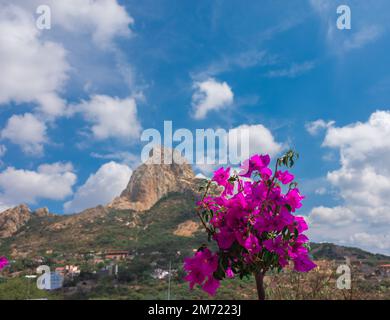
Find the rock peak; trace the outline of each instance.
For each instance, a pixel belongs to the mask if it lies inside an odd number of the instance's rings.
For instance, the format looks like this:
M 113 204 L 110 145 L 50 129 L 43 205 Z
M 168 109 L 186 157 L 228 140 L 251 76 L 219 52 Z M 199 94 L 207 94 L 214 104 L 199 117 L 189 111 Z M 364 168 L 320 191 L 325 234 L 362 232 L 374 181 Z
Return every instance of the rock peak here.
M 0 238 L 6 238 L 11 236 L 15 233 L 30 220 L 31 216 L 31 211 L 27 205 L 22 204 L 20 205 L 6 210 L 0 213 Z
M 34 211 L 34 215 L 38 217 L 46 217 L 52 215 L 49 211 L 50 210 L 46 207 L 42 207 L 44 208 L 39 208 Z
M 109 208 L 120 209 L 130 209 L 138 211 L 142 211 L 150 209 L 158 200 L 172 192 L 182 192 L 186 190 L 192 189 L 195 176 L 191 166 L 188 163 L 179 153 L 170 149 L 159 147 L 155 147 L 151 152 L 150 158 L 141 165 L 134 171 L 126 188 L 121 195 L 108 205 Z M 165 160 L 170 158 L 174 160 L 169 165 Z

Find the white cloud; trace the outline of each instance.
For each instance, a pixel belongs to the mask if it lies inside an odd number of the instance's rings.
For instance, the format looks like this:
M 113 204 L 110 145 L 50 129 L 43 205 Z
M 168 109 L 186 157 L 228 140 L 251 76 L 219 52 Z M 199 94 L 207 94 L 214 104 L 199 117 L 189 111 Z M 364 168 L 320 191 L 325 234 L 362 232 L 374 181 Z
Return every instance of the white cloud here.
M 305 126 L 306 130 L 308 131 L 310 135 L 314 136 L 318 134 L 321 130 L 331 127 L 336 122 L 332 121 L 327 122 L 322 119 L 318 119 L 318 120 L 306 123 Z
M 355 220 L 355 216 L 351 209 L 346 207 L 342 207 L 338 206 L 331 208 L 321 206 L 313 209 L 310 215 L 310 219 L 313 223 L 321 225 L 322 224 L 331 224 L 337 226 L 347 225 Z
M 68 0 L 64 1 L 50 0 L 45 0 L 43 4 L 41 0 L 15 0 L 14 4 L 26 10 L 36 17 L 35 12 L 38 6 L 44 4 L 49 6 L 51 10 L 51 16 L 52 26 L 57 28 L 59 27 L 68 32 L 80 35 L 85 35 L 92 36 L 93 41 L 99 46 L 107 46 L 116 36 L 128 36 L 132 33 L 129 28 L 134 22 L 134 20 L 126 11 L 125 7 L 119 4 L 117 0 Z M 8 0 L 0 0 L 0 2 L 7 4 Z
M 7 122 L 6 126 L 1 132 L 1 139 L 7 139 L 14 143 L 19 145 L 22 149 L 24 153 L 28 154 L 37 155 L 41 155 L 43 151 L 43 144 L 47 142 L 46 129 L 47 129 L 45 123 L 40 120 L 32 114 L 28 113 L 22 115 L 13 115 Z
M 230 130 L 229 131 L 229 147 L 237 148 L 235 149 L 238 150 L 241 148 L 241 142 L 239 138 L 238 143 L 234 143 L 233 136 L 243 136 L 246 134 L 249 138 L 249 155 L 258 154 L 268 154 L 272 157 L 280 153 L 283 148 L 283 144 L 277 142 L 269 129 L 264 126 L 260 124 L 254 125 L 248 125 L 244 124 Z M 241 160 L 245 160 L 243 157 Z
M 36 8 L 43 3 L 38 0 L 16 0 L 12 2 L 5 0 L 0 0 L 1 9 L 0 14 L 0 69 L 2 73 L 0 80 L 0 105 L 30 103 L 35 108 L 34 113 L 39 116 L 40 121 L 48 121 L 68 114 L 67 101 L 61 97 L 71 70 L 68 59 L 73 61 L 77 66 L 79 62 L 78 51 L 74 49 L 76 41 L 89 44 L 92 40 L 100 48 L 110 48 L 115 61 L 120 52 L 111 42 L 118 36 L 127 36 L 131 35 L 130 25 L 134 23 L 133 19 L 126 11 L 124 6 L 118 4 L 117 0 L 72 0 L 62 1 L 48 0 L 44 4 L 50 6 L 52 27 L 51 32 L 39 30 L 36 26 Z M 40 141 L 37 135 L 32 136 L 30 144 L 27 137 L 22 138 L 14 133 L 10 140 L 17 141 L 27 153 L 42 153 L 43 134 Z M 46 126 L 42 122 L 41 129 Z M 69 47 L 69 52 L 63 47 Z M 81 75 L 81 78 L 90 76 Z M 73 33 L 71 37 L 67 35 Z
M 121 99 L 104 95 L 93 95 L 89 101 L 84 101 L 78 105 L 71 107 L 73 111 L 82 113 L 86 121 L 92 123 L 91 132 L 96 139 L 118 138 L 126 140 L 130 140 L 139 136 L 141 130 L 141 126 L 137 117 L 137 111 L 136 100 L 131 97 Z
M 72 200 L 65 203 L 64 206 L 65 213 L 70 213 L 79 212 L 87 208 L 106 204 L 111 201 L 123 191 L 127 185 L 132 174 L 132 170 L 127 165 L 121 164 L 111 161 L 101 166 L 96 173 L 90 175 L 85 184 L 79 187 Z
M 388 138 L 390 134 L 390 111 L 377 111 L 372 114 L 367 122 L 358 122 L 342 127 L 328 127 L 323 146 L 339 149 L 340 155 L 340 168 L 327 174 L 327 180 L 331 185 L 339 190 L 339 195 L 343 202 L 340 206 L 332 207 L 318 207 L 313 209 L 310 215 L 310 219 L 312 223 L 312 233 L 318 238 L 327 238 L 333 241 L 356 245 L 374 251 L 380 251 L 386 253 L 390 253 L 389 229 L 385 227 L 390 224 L 390 200 L 388 196 L 390 192 L 390 142 Z M 380 246 L 375 246 L 376 241 L 363 241 L 362 234 L 368 234 L 374 239 L 388 239 Z
M 314 68 L 316 64 L 312 61 L 307 61 L 300 64 L 294 63 L 288 68 L 285 69 L 273 70 L 268 73 L 268 77 L 273 78 L 281 77 L 294 78 L 298 76 L 308 72 Z
M 2 72 L 0 79 L 0 104 L 6 104 L 10 102 L 23 103 L 28 103 L 32 102 L 38 104 L 41 111 L 50 116 L 57 116 L 62 114 L 65 108 L 64 101 L 60 98 L 58 94 L 66 81 L 69 68 L 66 58 L 66 51 L 61 45 L 53 42 L 42 40 L 40 31 L 36 28 L 33 14 L 13 5 L 3 5 L 0 15 L 0 69 Z
M 92 41 L 100 47 L 115 49 L 110 45 L 116 36 L 127 36 L 131 34 L 129 26 L 133 24 L 134 20 L 116 0 L 70 0 L 64 1 L 48 0 L 44 4 L 50 6 L 52 27 L 50 34 L 46 31 L 39 30 L 36 26 L 36 8 L 43 3 L 39 0 L 16 0 L 11 3 L 6 0 L 0 0 L 1 9 L 0 16 L 0 69 L 2 73 L 0 80 L 0 104 L 6 104 L 11 102 L 22 103 L 33 103 L 39 106 L 39 111 L 50 117 L 63 116 L 66 112 L 66 101 L 61 98 L 60 94 L 68 78 L 70 67 L 67 61 L 68 55 L 72 54 L 73 61 L 77 61 L 77 51 L 73 51 L 74 45 L 67 43 L 69 38 L 63 35 L 69 33 L 82 37 L 84 43 Z M 70 46 L 70 52 L 67 52 L 57 39 Z M 54 41 L 46 40 L 54 33 Z
M 229 85 L 225 82 L 217 82 L 214 78 L 210 78 L 206 80 L 201 82 L 195 82 L 193 88 L 194 86 L 195 91 L 192 97 L 192 105 L 195 119 L 201 119 L 205 118 L 208 112 L 214 110 L 219 110 L 224 108 L 232 104 L 234 99 L 234 95 Z
M 388 252 L 388 251 L 390 247 L 390 236 L 389 234 L 385 235 L 376 235 L 370 234 L 364 232 L 358 233 L 357 233 L 352 236 L 351 235 L 350 242 L 358 245 L 364 242 L 368 247 L 372 247 L 377 248 L 386 252 Z
M 77 177 L 73 171 L 73 166 L 69 163 L 55 163 L 51 164 L 44 164 L 38 167 L 36 171 L 19 169 L 10 166 L 0 173 L 0 203 L 2 208 L 9 207 L 22 203 L 35 204 L 39 199 L 58 200 L 63 200 L 72 194 L 72 187 L 76 181 Z
M 53 16 L 51 20 L 66 30 L 75 33 L 80 34 L 87 33 L 92 34 L 93 41 L 99 46 L 107 46 L 116 36 L 129 36 L 132 32 L 128 27 L 134 23 L 133 18 L 127 13 L 124 7 L 118 4 L 117 0 L 69 0 L 63 1 L 49 0 L 44 3 L 51 7 Z M 35 0 L 34 3 L 38 5 L 41 1 Z
M 219 148 L 211 149 L 207 149 L 202 155 L 204 158 L 202 162 L 198 161 L 195 166 L 200 171 L 207 176 L 211 175 L 216 168 L 223 166 L 239 166 L 241 162 L 247 159 L 254 154 L 268 154 L 272 157 L 274 157 L 282 151 L 285 145 L 276 141 L 271 131 L 261 124 L 255 125 L 251 125 L 243 124 L 228 131 L 227 135 L 221 137 Z M 224 153 L 227 149 L 228 154 L 224 154 Z M 244 139 L 249 139 L 246 143 Z M 249 150 L 246 150 L 246 146 L 248 146 Z

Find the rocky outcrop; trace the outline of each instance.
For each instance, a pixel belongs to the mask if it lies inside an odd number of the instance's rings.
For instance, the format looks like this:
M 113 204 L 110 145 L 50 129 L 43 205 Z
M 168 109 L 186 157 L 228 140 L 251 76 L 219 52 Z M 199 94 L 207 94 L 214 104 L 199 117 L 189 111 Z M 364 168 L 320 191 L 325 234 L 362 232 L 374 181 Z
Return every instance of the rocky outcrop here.
M 168 156 L 171 160 L 173 155 L 172 150 L 160 148 L 154 148 L 150 158 L 133 172 L 129 184 L 119 197 L 118 197 L 107 206 L 108 208 L 124 210 L 125 209 L 131 209 L 137 211 L 142 211 L 150 209 L 158 200 L 170 193 L 175 192 L 183 192 L 193 189 L 195 176 L 191 167 L 183 157 L 176 153 L 174 155 L 174 161 L 170 164 L 165 164 L 164 159 Z
M 198 231 L 200 226 L 199 223 L 195 222 L 191 220 L 188 220 L 178 225 L 177 229 L 173 232 L 174 235 L 184 237 L 191 237 Z
M 42 218 L 54 215 L 50 213 L 47 207 L 43 207 L 43 208 L 36 209 L 33 214 L 37 217 Z
M 12 208 L 0 213 L 0 238 L 5 238 L 9 237 L 13 235 L 31 219 L 31 212 L 27 205 L 22 204 L 18 206 L 13 208 Z

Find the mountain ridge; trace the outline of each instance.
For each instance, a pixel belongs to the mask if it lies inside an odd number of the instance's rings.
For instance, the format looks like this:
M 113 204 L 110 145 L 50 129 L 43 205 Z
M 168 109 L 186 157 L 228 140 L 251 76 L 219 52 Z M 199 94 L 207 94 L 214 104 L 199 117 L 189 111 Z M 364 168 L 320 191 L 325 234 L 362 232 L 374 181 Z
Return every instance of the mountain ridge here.
M 143 246 L 143 241 L 155 249 L 166 250 L 159 242 L 164 241 L 161 235 L 165 235 L 167 241 L 166 246 L 179 250 L 181 245 L 186 245 L 194 248 L 205 241 L 206 236 L 198 221 L 194 209 L 194 203 L 199 196 L 198 189 L 205 184 L 205 180 L 196 178 L 190 165 L 182 158 L 182 164 L 160 164 L 167 150 L 155 149 L 150 159 L 135 170 L 126 188 L 122 191 L 121 195 L 108 204 L 86 209 L 78 213 L 66 215 L 51 214 L 47 208 L 39 208 L 33 212 L 25 203 L 0 213 L 0 252 L 7 252 L 13 257 L 27 257 L 37 255 L 42 255 L 47 251 L 55 250 L 64 254 L 86 251 L 106 250 L 112 247 L 129 250 L 133 248 Z M 314 244 L 312 252 L 318 256 L 341 259 L 345 256 L 352 255 L 365 258 L 383 260 L 390 260 L 386 255 L 377 255 L 355 248 L 344 247 L 331 244 Z M 156 234 L 149 231 L 156 227 Z M 148 237 L 139 236 L 140 232 Z

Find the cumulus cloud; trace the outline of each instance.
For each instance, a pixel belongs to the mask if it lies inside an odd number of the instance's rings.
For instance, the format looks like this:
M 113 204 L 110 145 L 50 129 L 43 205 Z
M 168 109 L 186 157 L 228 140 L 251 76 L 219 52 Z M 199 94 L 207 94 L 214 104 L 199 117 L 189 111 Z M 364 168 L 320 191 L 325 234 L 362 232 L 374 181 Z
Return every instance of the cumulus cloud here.
M 306 130 L 308 131 L 310 135 L 314 136 L 318 134 L 321 131 L 327 128 L 330 128 L 336 122 L 332 121 L 329 121 L 327 122 L 322 119 L 318 119 L 318 120 L 306 123 L 305 126 Z
M 388 252 L 390 241 L 390 235 L 388 234 L 377 235 L 369 234 L 365 232 L 360 232 L 362 233 L 355 233 L 355 234 L 351 236 L 350 241 L 351 243 L 359 245 L 364 242 L 368 247 L 373 247 L 378 248 L 382 250 L 384 250 L 384 252 Z
M 42 40 L 40 32 L 35 25 L 35 21 L 32 14 L 21 8 L 13 5 L 4 5 L 0 13 L 0 69 L 2 72 L 0 79 L 0 105 L 12 102 L 21 103 L 36 103 L 42 112 L 51 116 L 57 116 L 63 114 L 65 106 L 64 101 L 59 97 L 59 93 L 65 83 L 69 66 L 66 60 L 66 51 L 60 44 L 49 41 Z
M 268 154 L 273 157 L 280 153 L 284 147 L 283 143 L 280 143 L 276 141 L 271 131 L 262 124 L 253 125 L 243 124 L 230 130 L 220 137 L 220 143 L 219 148 L 210 149 L 209 144 L 207 150 L 203 155 L 203 160 L 201 164 L 199 160 L 196 164 L 196 168 L 204 174 L 208 176 L 218 167 L 228 165 L 239 166 L 241 162 L 245 160 L 254 154 Z M 220 152 L 226 152 L 227 150 L 228 154 L 220 154 Z
M 342 203 L 335 207 L 317 207 L 312 210 L 309 218 L 312 223 L 312 233 L 319 238 L 327 238 L 333 241 L 356 245 L 374 251 L 390 253 L 389 229 L 383 226 L 388 226 L 390 222 L 390 201 L 388 196 L 390 192 L 390 142 L 388 138 L 390 134 L 390 111 L 377 111 L 372 114 L 367 122 L 358 122 L 342 127 L 329 126 L 322 146 L 338 149 L 340 154 L 340 168 L 327 174 L 327 181 L 338 190 Z M 372 241 L 364 241 L 363 234 L 369 234 Z
M 119 4 L 117 0 L 69 0 L 65 1 L 47 0 L 43 3 L 39 0 L 16 0 L 12 2 L 34 15 L 37 7 L 43 4 L 47 5 L 51 9 L 52 23 L 55 27 L 59 27 L 66 31 L 80 35 L 86 34 L 91 36 L 94 42 L 99 46 L 105 46 L 111 42 L 116 36 L 129 36 L 131 32 L 130 26 L 134 23 L 134 19 L 127 13 L 125 7 Z M 0 3 L 10 3 L 6 0 L 0 0 Z
M 119 63 L 120 50 L 115 47 L 112 42 L 117 36 L 129 36 L 132 32 L 130 27 L 134 22 L 133 18 L 126 12 L 125 7 L 121 5 L 115 0 L 74 0 L 62 1 L 48 0 L 44 4 L 50 7 L 52 28 L 51 32 L 43 31 L 36 27 L 36 9 L 43 3 L 38 0 L 16 0 L 11 3 L 6 0 L 0 0 L 1 9 L 0 16 L 0 69 L 2 73 L 0 80 L 0 105 L 29 103 L 34 109 L 33 114 L 25 115 L 23 119 L 18 116 L 12 117 L 9 121 L 9 125 L 24 122 L 29 118 L 33 120 L 29 128 L 33 126 L 38 130 L 37 121 L 41 122 L 40 127 L 41 136 L 36 132 L 30 140 L 25 136 L 21 137 L 9 127 L 6 136 L 12 142 L 18 143 L 26 153 L 42 153 L 45 140 L 46 129 L 45 122 L 54 120 L 59 117 L 69 115 L 68 102 L 61 96 L 68 80 L 72 69 L 68 61 L 79 63 L 78 51 L 74 49 L 74 41 L 85 42 L 89 44 L 94 43 L 101 49 L 110 48 L 115 61 Z M 96 127 L 97 135 L 104 135 L 103 128 Z M 78 40 L 68 40 L 76 37 Z M 83 75 L 79 77 L 91 77 Z M 137 125 L 134 130 L 138 129 Z
M 195 82 L 193 88 L 194 86 L 195 91 L 192 97 L 192 105 L 195 119 L 202 119 L 206 117 L 207 113 L 213 110 L 219 110 L 224 108 L 232 104 L 234 99 L 234 95 L 229 85 L 225 82 L 219 82 L 213 78 L 210 78 L 206 80 L 201 82 Z
M 98 140 L 110 138 L 118 138 L 128 140 L 138 137 L 141 130 L 141 126 L 137 117 L 137 107 L 135 98 L 129 97 L 130 98 L 121 99 L 104 95 L 93 95 L 90 99 L 72 107 L 71 108 L 73 112 L 78 112 L 82 113 L 86 121 L 91 123 L 93 125 L 90 129 L 93 136 Z
M 87 208 L 106 204 L 111 201 L 123 191 L 127 185 L 132 174 L 132 170 L 127 165 L 121 164 L 111 161 L 101 166 L 96 173 L 90 175 L 86 182 L 77 190 L 72 200 L 69 201 L 64 204 L 64 211 L 67 213 L 72 213 L 81 211 Z
M 45 123 L 40 120 L 31 113 L 27 113 L 23 115 L 13 115 L 7 122 L 5 127 L 0 134 L 2 139 L 7 139 L 21 147 L 24 153 L 28 154 L 37 155 L 41 155 L 43 151 L 43 144 L 47 142 L 46 129 L 47 129 Z
M 241 149 L 242 145 L 242 140 L 238 138 L 237 143 L 233 137 L 243 137 L 247 136 L 249 139 L 249 155 L 242 155 L 241 160 L 245 160 L 246 157 L 257 153 L 262 154 L 269 154 L 272 158 L 279 153 L 283 149 L 283 144 L 277 142 L 274 137 L 271 131 L 262 124 L 250 125 L 244 124 L 229 130 L 229 148 L 234 148 L 237 150 Z
M 69 0 L 65 1 L 49 0 L 44 3 L 48 5 L 52 8 L 53 20 L 60 26 L 68 31 L 76 33 L 87 33 L 92 34 L 92 38 L 95 43 L 100 46 L 105 46 L 111 42 L 116 36 L 129 36 L 131 33 L 129 26 L 133 24 L 134 20 L 126 11 L 124 7 L 118 4 L 117 0 L 97 0 L 93 1 L 87 0 Z M 38 5 L 42 2 L 39 0 L 35 0 L 34 3 Z
M 0 16 L 0 69 L 2 73 L 0 80 L 0 104 L 6 104 L 10 102 L 23 103 L 36 103 L 41 111 L 50 116 L 62 116 L 66 111 L 66 102 L 59 96 L 67 79 L 70 67 L 67 61 L 68 52 L 64 49 L 62 44 L 44 39 L 43 32 L 36 27 L 36 8 L 43 3 L 38 0 L 15 0 L 11 5 L 9 1 L 0 0 L 1 9 Z M 52 27 L 57 33 L 58 28 L 64 32 L 90 37 L 99 46 L 105 47 L 112 42 L 115 37 L 131 35 L 130 27 L 135 21 L 116 0 L 71 0 L 63 1 L 49 0 L 44 3 L 50 7 L 52 18 Z
M 13 167 L 9 167 L 0 173 L 0 205 L 2 209 L 16 205 L 21 203 L 34 204 L 40 199 L 55 200 L 63 200 L 72 194 L 72 187 L 75 183 L 77 178 L 71 163 L 55 163 L 51 164 L 44 164 L 39 166 L 36 171 L 30 170 L 17 169 Z

